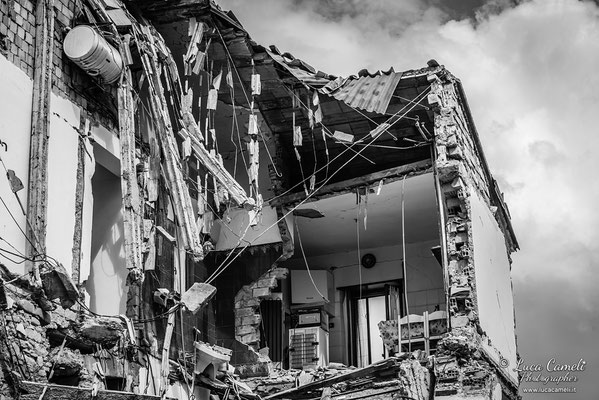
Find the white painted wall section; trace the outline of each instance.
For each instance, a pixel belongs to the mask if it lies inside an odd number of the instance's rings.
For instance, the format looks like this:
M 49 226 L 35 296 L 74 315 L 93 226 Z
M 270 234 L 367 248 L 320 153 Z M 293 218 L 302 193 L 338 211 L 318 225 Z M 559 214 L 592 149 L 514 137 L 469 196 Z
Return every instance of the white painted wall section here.
M 17 193 L 25 210 L 27 203 L 28 174 L 29 162 L 29 141 L 31 126 L 32 88 L 32 81 L 24 72 L 7 60 L 4 56 L 0 56 L 0 85 L 2 92 L 0 99 L 0 140 L 7 144 L 8 149 L 6 152 L 3 146 L 0 147 L 0 156 L 7 169 L 12 169 L 21 180 L 25 188 Z M 13 220 L 4 205 L 0 203 L 0 237 L 5 240 L 0 240 L 0 248 L 15 252 L 14 246 L 18 252 L 25 254 L 25 237 Z M 18 201 L 11 190 L 3 168 L 0 168 L 0 195 L 15 218 L 19 226 L 25 231 L 26 221 Z M 16 273 L 23 273 L 26 265 L 12 262 L 4 257 L 0 257 L 0 262 Z
M 52 95 L 51 100 L 50 134 L 48 153 L 48 195 L 47 218 L 46 248 L 47 254 L 58 260 L 70 273 L 72 260 L 73 236 L 75 224 L 75 209 L 79 137 L 77 130 L 80 123 L 80 109 L 68 100 L 63 98 Z
M 478 309 L 481 328 L 485 331 L 491 341 L 490 345 L 483 340 L 483 346 L 490 357 L 499 363 L 502 357 L 508 361 L 510 366 L 516 365 L 516 352 L 513 297 L 508 254 L 503 234 L 494 217 L 486 204 L 478 195 L 475 190 L 471 189 L 470 197 L 472 228 L 473 251 Z M 512 367 L 505 370 L 517 383 L 517 376 Z
M 220 221 L 215 221 L 215 225 L 218 225 L 220 229 L 216 246 L 217 251 L 229 250 L 237 247 L 241 247 L 250 243 L 254 246 L 263 244 L 278 243 L 282 241 L 277 223 L 277 217 L 276 210 L 269 206 L 264 206 L 261 213 L 257 218 L 257 224 L 249 227 L 250 215 L 246 209 L 233 209 L 228 214 L 230 222 Z

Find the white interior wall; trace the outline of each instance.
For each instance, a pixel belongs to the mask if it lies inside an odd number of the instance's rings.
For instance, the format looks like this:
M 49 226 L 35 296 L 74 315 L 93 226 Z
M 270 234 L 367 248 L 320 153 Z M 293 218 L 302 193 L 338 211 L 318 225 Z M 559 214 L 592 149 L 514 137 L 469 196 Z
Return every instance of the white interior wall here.
M 483 346 L 491 358 L 500 363 L 501 357 L 507 359 L 510 365 L 516 365 L 516 351 L 514 318 L 513 297 L 510 273 L 510 264 L 503 234 L 489 208 L 473 189 L 471 189 L 470 197 L 472 228 L 473 251 L 478 309 L 480 324 L 492 342 L 483 341 Z M 517 376 L 511 367 L 505 370 L 517 383 Z

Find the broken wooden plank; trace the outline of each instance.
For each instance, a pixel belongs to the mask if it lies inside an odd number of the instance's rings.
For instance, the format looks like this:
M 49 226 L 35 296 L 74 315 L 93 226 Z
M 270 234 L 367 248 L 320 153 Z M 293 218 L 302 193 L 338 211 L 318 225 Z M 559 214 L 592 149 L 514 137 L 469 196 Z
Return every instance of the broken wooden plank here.
M 51 97 L 54 41 L 54 0 L 44 0 L 37 2 L 36 13 L 35 52 L 31 127 L 30 148 L 29 179 L 27 213 L 28 226 L 27 231 L 27 256 L 32 257 L 45 253 L 47 213 L 48 177 L 48 159 L 50 111 L 50 101 Z M 35 270 L 37 279 L 39 283 L 39 273 L 34 262 L 28 262 L 29 269 Z
M 245 190 L 241 186 L 218 161 L 204 146 L 194 135 L 190 135 L 186 130 L 182 130 L 182 134 L 191 138 L 192 148 L 200 161 L 207 169 L 212 176 L 221 184 L 226 187 L 231 197 L 238 205 L 252 207 L 255 205 L 255 201 L 246 194 Z
M 170 373 L 169 360 L 169 354 L 173 331 L 174 329 L 176 312 L 174 310 L 168 315 L 167 325 L 163 342 L 161 365 L 160 386 L 159 394 L 162 396 L 165 394 L 168 388 L 168 377 Z

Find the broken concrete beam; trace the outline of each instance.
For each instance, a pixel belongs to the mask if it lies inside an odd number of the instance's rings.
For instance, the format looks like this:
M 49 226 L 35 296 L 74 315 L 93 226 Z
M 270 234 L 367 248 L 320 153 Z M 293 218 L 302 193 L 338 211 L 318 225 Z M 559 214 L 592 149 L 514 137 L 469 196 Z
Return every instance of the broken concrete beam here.
M 118 341 L 125 329 L 125 327 L 119 320 L 102 317 L 90 317 L 85 319 L 80 323 L 75 326 L 75 330 L 79 335 L 81 337 L 97 344 L 101 344 L 105 347 L 110 347 Z
M 63 308 L 69 308 L 75 304 L 79 296 L 79 293 L 69 274 L 63 266 L 59 262 L 50 270 L 39 273 L 42 281 L 42 287 L 48 300 L 52 300 L 59 298 Z
M 192 314 L 196 314 L 199 310 L 213 298 L 216 293 L 217 289 L 213 286 L 209 284 L 205 283 L 196 282 L 184 293 L 181 298 L 181 302 Z

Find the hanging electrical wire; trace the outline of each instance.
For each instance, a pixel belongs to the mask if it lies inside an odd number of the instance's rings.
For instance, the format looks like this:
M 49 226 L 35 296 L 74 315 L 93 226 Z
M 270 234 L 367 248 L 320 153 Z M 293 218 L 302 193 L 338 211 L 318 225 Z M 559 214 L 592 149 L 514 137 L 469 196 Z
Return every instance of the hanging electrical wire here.
M 248 104 L 249 105 L 253 104 L 253 100 L 251 103 L 243 84 L 243 81 L 235 64 L 233 58 L 228 49 L 227 44 L 222 35 L 219 28 L 215 25 L 215 30 L 216 30 L 221 40 L 229 61 L 233 67 L 240 83 L 241 88 L 244 95 Z M 277 170 L 276 165 L 272 157 L 262 130 L 258 126 L 258 131 L 261 137 L 268 156 L 270 161 L 273 166 L 274 172 L 278 177 L 282 177 L 282 174 Z
M 304 182 L 298 182 L 283 192 L 276 195 L 269 199 L 265 202 L 271 202 L 277 199 L 282 197 L 291 192 L 302 184 Z M 343 150 L 332 159 L 327 161 L 326 165 L 318 169 L 316 173 L 320 172 L 324 169 L 329 167 L 329 165 L 340 157 L 348 151 L 348 149 Z M 355 142 L 349 147 L 351 147 L 359 144 L 360 145 L 364 146 L 364 148 L 372 146 L 372 141 L 366 144 Z M 413 105 L 409 110 L 405 112 L 403 116 L 399 117 L 402 118 L 415 108 Z M 426 92 L 426 91 L 421 94 L 418 102 L 422 101 Z M 398 119 L 396 122 L 400 121 Z M 413 148 L 417 146 L 411 147 Z M 328 157 L 328 151 L 327 154 Z
M 408 330 L 408 350 L 411 354 L 412 343 L 411 342 L 411 335 L 410 316 L 407 286 L 407 270 L 406 251 L 405 228 L 405 182 L 406 176 L 405 174 L 402 180 L 401 199 L 401 221 L 402 249 L 402 267 L 403 277 L 404 295 L 404 299 L 406 310 L 406 314 Z M 401 331 L 399 336 L 401 340 Z M 397 329 L 400 329 L 399 324 Z
M 312 192 L 290 210 L 288 211 L 280 218 L 258 235 L 249 243 L 237 251 L 237 254 L 229 260 L 230 255 L 237 250 L 240 242 L 232 249 L 229 252 L 225 260 L 219 265 L 206 283 L 210 283 L 215 279 L 230 265 L 240 256 L 245 249 L 251 245 L 277 224 L 283 220 L 294 211 L 306 202 L 322 188 L 340 171 L 351 162 L 362 152 L 370 146 L 375 140 L 369 142 L 354 155 L 330 175 L 317 189 Z M 415 103 L 410 109 L 406 111 L 404 115 L 406 115 L 419 103 Z M 401 115 L 395 123 L 402 119 Z

